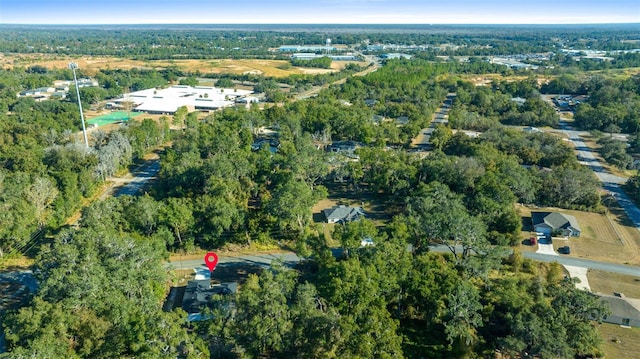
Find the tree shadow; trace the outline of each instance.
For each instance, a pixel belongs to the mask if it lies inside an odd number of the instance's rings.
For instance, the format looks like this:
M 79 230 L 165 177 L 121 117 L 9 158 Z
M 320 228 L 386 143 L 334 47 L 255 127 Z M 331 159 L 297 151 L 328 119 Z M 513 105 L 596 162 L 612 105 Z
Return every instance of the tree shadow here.
M 521 217 L 522 231 L 533 231 L 533 228 L 532 217 Z

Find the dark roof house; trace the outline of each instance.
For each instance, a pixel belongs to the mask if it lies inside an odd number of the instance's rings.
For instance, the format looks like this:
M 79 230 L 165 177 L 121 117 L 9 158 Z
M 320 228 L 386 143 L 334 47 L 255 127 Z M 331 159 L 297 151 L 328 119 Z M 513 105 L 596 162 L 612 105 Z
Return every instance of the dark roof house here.
M 211 279 L 205 279 L 203 280 L 193 280 L 188 282 L 183 295 L 181 307 L 189 314 L 188 319 L 190 321 L 195 321 L 203 319 L 200 313 L 202 310 L 211 304 L 211 300 L 214 295 L 221 295 L 226 296 L 235 294 L 237 291 L 237 282 L 231 282 L 211 285 Z
M 357 143 L 354 141 L 349 141 L 336 141 L 331 144 L 328 146 L 328 150 L 332 152 L 336 152 L 353 153 L 357 148 Z
M 365 216 L 364 210 L 360 207 L 350 207 L 342 205 L 337 205 L 322 211 L 328 223 L 343 223 L 347 222 L 356 221 Z
M 550 235 L 559 232 L 564 236 L 569 237 L 567 236 L 579 237 L 581 233 L 581 229 L 574 216 L 555 212 L 532 212 L 532 219 L 534 230 L 537 232 L 541 232 Z

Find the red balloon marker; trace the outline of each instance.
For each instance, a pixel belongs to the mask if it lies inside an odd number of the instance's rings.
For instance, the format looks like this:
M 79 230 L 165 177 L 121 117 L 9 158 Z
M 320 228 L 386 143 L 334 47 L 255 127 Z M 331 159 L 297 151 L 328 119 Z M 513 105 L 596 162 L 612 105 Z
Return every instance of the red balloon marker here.
M 205 255 L 204 260 L 205 262 L 207 267 L 209 268 L 210 272 L 213 272 L 218 262 L 218 257 L 216 253 L 212 252 L 209 252 Z

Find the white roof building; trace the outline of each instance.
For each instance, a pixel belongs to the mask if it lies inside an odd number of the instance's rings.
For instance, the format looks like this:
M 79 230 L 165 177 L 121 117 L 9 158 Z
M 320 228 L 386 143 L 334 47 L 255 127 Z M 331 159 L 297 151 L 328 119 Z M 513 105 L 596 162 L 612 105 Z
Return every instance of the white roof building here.
M 199 86 L 194 87 L 181 85 L 176 85 L 165 89 L 157 89 L 153 88 L 134 92 L 125 95 L 121 98 L 112 102 L 119 104 L 127 102 L 132 102 L 135 110 L 149 113 L 166 114 L 172 114 L 176 112 L 178 108 L 185 106 L 191 110 L 214 110 L 220 108 L 232 106 L 237 98 L 244 97 L 254 92 L 253 91 L 236 89 L 226 89 L 213 87 Z

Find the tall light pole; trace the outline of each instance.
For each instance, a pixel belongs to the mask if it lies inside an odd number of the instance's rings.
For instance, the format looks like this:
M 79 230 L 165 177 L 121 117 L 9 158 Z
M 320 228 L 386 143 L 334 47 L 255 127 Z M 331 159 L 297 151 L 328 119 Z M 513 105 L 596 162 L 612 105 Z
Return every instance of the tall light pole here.
M 86 130 L 83 112 L 79 91 L 78 83 L 76 75 L 76 70 L 78 67 L 77 63 L 73 62 L 71 62 L 68 66 L 72 71 L 73 73 L 75 86 L 76 90 L 77 98 L 82 125 L 84 140 L 86 147 L 89 148 L 88 140 Z

